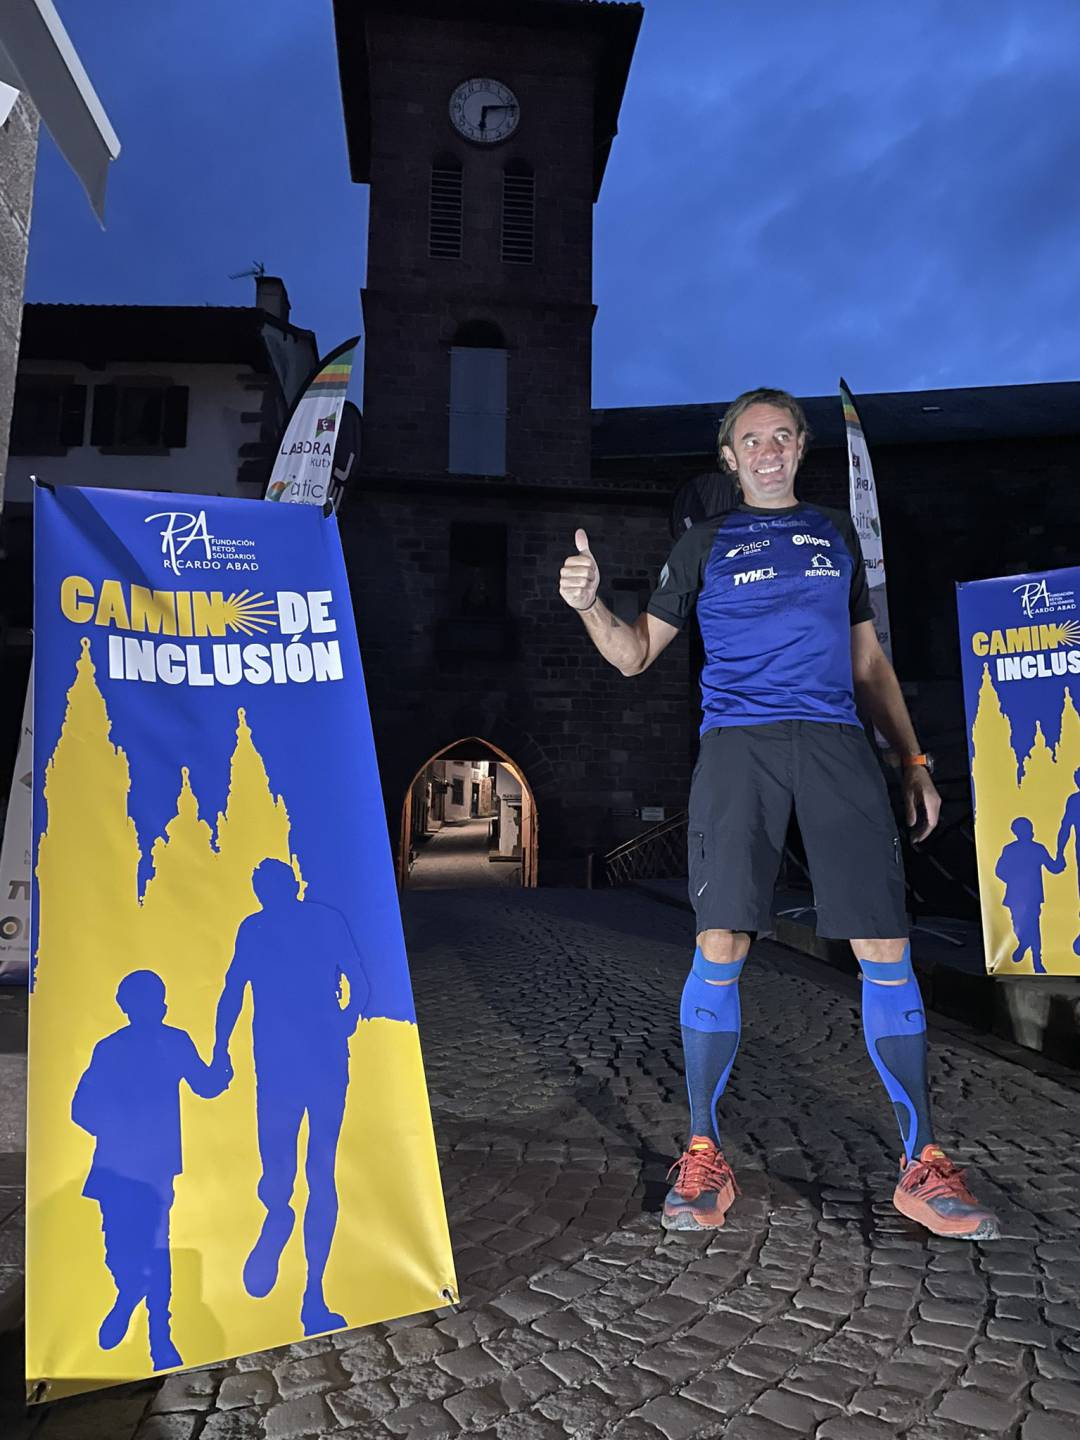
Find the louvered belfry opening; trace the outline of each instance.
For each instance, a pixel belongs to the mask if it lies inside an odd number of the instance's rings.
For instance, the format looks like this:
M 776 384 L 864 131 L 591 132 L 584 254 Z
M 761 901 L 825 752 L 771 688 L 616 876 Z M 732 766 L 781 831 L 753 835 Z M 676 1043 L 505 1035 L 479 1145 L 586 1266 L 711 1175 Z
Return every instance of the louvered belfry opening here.
M 445 154 L 434 159 L 431 171 L 429 226 L 429 258 L 461 259 L 462 251 L 463 215 L 463 172 L 461 162 L 453 155 Z
M 502 233 L 501 238 L 502 260 L 509 263 L 532 263 L 534 256 L 535 202 L 535 177 L 532 167 L 524 161 L 513 161 L 505 167 L 503 179 Z

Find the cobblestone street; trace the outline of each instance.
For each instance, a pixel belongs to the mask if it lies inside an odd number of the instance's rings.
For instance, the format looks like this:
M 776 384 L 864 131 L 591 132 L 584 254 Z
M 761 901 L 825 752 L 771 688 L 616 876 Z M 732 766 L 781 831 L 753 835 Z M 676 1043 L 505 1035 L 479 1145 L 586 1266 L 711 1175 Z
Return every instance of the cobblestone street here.
M 743 978 L 744 1042 L 723 1107 L 725 1142 L 743 1193 L 719 1233 L 665 1236 L 657 1223 L 667 1169 L 684 1139 L 685 1104 L 676 1005 L 692 949 L 690 914 L 626 892 L 492 890 L 408 894 L 406 912 L 412 969 L 462 1298 L 460 1307 L 294 1346 L 166 1380 L 57 1404 L 33 1430 L 45 1440 L 287 1440 L 297 1437 L 443 1437 L 465 1432 L 498 1440 L 681 1440 L 704 1435 L 740 1440 L 978 1440 L 1075 1440 L 1080 1433 L 1080 1120 L 1076 1078 L 1047 1066 L 1021 1066 L 959 1027 L 933 1028 L 931 1072 L 941 1143 L 974 1173 L 977 1195 L 1000 1210 L 1004 1239 L 979 1246 L 928 1238 L 891 1210 L 897 1146 L 891 1111 L 865 1052 L 853 980 L 765 941 L 754 950 Z
M 520 885 L 521 861 L 490 861 L 488 857 L 490 822 L 483 817 L 468 820 L 446 822 L 441 830 L 431 836 L 419 850 L 407 882 L 407 889 L 513 888 Z

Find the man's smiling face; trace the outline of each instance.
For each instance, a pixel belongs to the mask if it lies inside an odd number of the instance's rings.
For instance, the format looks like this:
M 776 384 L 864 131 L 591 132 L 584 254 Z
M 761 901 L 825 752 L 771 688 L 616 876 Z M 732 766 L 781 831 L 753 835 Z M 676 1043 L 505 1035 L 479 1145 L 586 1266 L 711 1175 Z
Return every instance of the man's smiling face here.
M 805 445 L 805 435 L 798 432 L 794 417 L 786 408 L 763 402 L 750 405 L 736 421 L 730 444 L 724 446 L 724 456 L 729 467 L 736 470 L 746 504 L 767 508 L 780 508 L 794 504 L 794 483 Z

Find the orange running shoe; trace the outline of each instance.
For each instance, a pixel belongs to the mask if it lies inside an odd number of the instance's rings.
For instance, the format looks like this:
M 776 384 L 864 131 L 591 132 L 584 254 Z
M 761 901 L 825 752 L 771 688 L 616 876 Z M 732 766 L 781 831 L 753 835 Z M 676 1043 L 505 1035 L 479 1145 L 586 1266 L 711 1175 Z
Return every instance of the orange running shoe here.
M 675 1180 L 665 1199 L 662 1214 L 662 1227 L 668 1230 L 688 1230 L 718 1228 L 724 1224 L 726 1213 L 739 1191 L 731 1168 L 712 1140 L 701 1136 L 692 1136 L 686 1150 L 668 1173 L 669 1180 L 674 1173 Z
M 893 1196 L 894 1206 L 900 1213 L 922 1225 L 936 1235 L 969 1240 L 992 1240 L 1000 1237 L 999 1222 L 993 1212 L 979 1205 L 965 1183 L 965 1172 L 950 1161 L 939 1146 L 926 1145 L 917 1160 L 910 1161 L 903 1157 L 901 1175 Z

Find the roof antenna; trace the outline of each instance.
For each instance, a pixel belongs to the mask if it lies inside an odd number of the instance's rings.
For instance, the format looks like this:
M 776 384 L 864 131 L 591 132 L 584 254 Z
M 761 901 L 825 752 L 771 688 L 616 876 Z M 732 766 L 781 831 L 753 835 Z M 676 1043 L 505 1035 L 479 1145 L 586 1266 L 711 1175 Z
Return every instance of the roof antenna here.
M 266 271 L 265 263 L 261 261 L 254 261 L 251 268 L 234 274 L 230 274 L 228 278 L 232 279 L 247 278 L 251 277 L 256 278 L 261 278 L 265 275 Z

